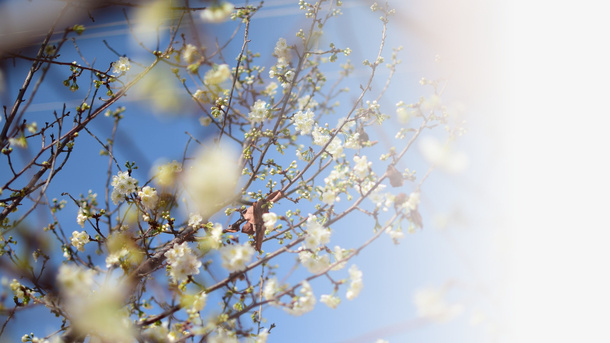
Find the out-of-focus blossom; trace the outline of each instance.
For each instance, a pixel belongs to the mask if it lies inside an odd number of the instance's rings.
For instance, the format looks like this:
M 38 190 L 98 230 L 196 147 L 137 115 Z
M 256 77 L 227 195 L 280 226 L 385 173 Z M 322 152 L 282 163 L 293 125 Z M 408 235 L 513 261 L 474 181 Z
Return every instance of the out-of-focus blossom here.
M 270 213 L 264 213 L 262 216 L 263 221 L 266 228 L 266 229 L 271 230 L 275 227 L 276 221 L 277 223 L 278 218 L 277 214 L 273 212 L 268 212 Z
M 440 321 L 445 321 L 454 317 L 462 312 L 462 306 L 458 304 L 449 305 L 444 298 L 445 293 L 442 289 L 432 288 L 428 288 L 424 289 L 421 289 L 415 292 L 413 299 L 415 305 L 416 305 L 418 316 Z
M 238 158 L 234 151 L 226 147 L 210 146 L 201 150 L 195 157 L 191 164 L 186 168 L 183 180 L 183 186 L 185 191 L 190 197 L 197 211 L 203 218 L 207 218 L 219 210 L 229 201 L 233 198 L 239 175 L 241 171 L 237 163 Z
M 307 234 L 305 240 L 305 245 L 308 249 L 315 250 L 321 245 L 328 243 L 330 240 L 331 233 L 330 229 L 324 227 L 317 221 L 317 217 L 313 215 L 310 215 L 307 220 Z
M 215 5 L 209 6 L 204 10 L 200 14 L 201 18 L 204 22 L 215 23 L 220 23 L 226 21 L 230 16 L 234 9 L 234 5 L 228 2 L 224 1 Z
M 178 174 L 182 171 L 182 166 L 175 160 L 171 162 L 158 165 L 154 168 L 152 173 L 155 178 L 155 182 L 162 187 L 170 187 L 174 185 L 176 179 Z
M 363 287 L 362 276 L 362 272 L 358 269 L 356 265 L 352 265 L 349 270 L 350 281 L 350 285 L 347 291 L 346 296 L 347 300 L 352 300 L 356 298 L 359 294 Z
M 223 247 L 219 249 L 221 256 L 222 262 L 222 266 L 230 272 L 240 271 L 246 268 L 247 264 L 251 260 L 255 253 L 254 247 L 247 243 L 243 245 L 228 245 Z
M 456 151 L 449 143 L 442 143 L 436 138 L 428 136 L 429 137 L 421 137 L 419 145 L 419 149 L 423 156 L 430 164 L 434 165 L 447 172 L 452 173 L 458 173 L 464 171 L 468 166 L 468 157 L 464 152 Z
M 313 310 L 316 303 L 316 299 L 312 289 L 310 285 L 307 281 L 303 281 L 300 288 L 299 292 L 301 295 L 294 300 L 291 308 L 284 308 L 287 312 L 295 316 L 299 316 Z
M 284 38 L 279 38 L 274 49 L 273 55 L 277 58 L 277 63 L 275 64 L 279 67 L 283 67 L 287 66 L 290 61 L 291 56 L 290 55 L 290 51 L 286 41 Z
M 204 77 L 204 83 L 207 85 L 218 85 L 231 77 L 231 70 L 227 64 L 221 64 L 219 65 L 214 65 L 211 69 L 207 71 Z
M 341 300 L 340 298 L 332 295 L 322 295 L 320 299 L 321 302 L 325 304 L 329 307 L 333 309 L 334 309 L 340 304 Z

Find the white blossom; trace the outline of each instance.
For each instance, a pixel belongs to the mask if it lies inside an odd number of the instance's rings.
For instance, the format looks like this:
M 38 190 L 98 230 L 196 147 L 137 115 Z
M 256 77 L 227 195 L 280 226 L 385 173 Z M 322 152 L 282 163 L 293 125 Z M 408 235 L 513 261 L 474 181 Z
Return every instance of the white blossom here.
M 272 82 L 264 89 L 263 94 L 270 96 L 272 96 L 276 94 L 278 85 L 276 82 Z
M 329 307 L 333 309 L 334 309 L 340 304 L 341 300 L 340 298 L 335 296 L 329 295 L 322 295 L 320 299 L 321 302 L 325 304 Z
M 251 260 L 255 253 L 254 247 L 247 243 L 243 245 L 230 245 L 224 246 L 219 249 L 221 256 L 222 262 L 222 266 L 230 272 L 240 271 L 246 268 L 247 264 Z
M 84 225 L 88 217 L 88 211 L 86 210 L 81 206 L 78 211 L 77 216 L 77 220 L 76 218 L 77 224 L 78 224 L 82 227 L 80 228 L 84 228 Z
M 352 134 L 347 136 L 347 138 L 344 144 L 344 147 L 350 149 L 359 149 L 360 147 L 360 138 L 359 140 L 360 134 L 358 133 L 354 133 Z
M 279 285 L 276 277 L 267 280 L 263 289 L 263 297 L 270 302 L 271 305 L 275 305 L 278 303 L 274 299 L 279 290 Z
M 403 237 L 404 239 L 404 234 L 402 231 L 394 230 L 393 231 L 391 227 L 388 227 L 385 232 L 390 236 L 394 244 L 399 244 L 399 242 Z
M 212 69 L 208 70 L 204 76 L 204 83 L 207 85 L 218 85 L 231 77 L 231 70 L 227 64 L 222 64 L 220 65 L 215 65 Z
M 156 190 L 153 188 L 149 186 L 144 186 L 138 193 L 138 195 L 144 206 L 148 211 L 155 209 L 157 205 L 159 198 Z
M 72 245 L 79 251 L 83 252 L 84 250 L 84 245 L 90 241 L 89 235 L 84 231 L 79 232 L 77 231 L 73 231 L 71 239 L 71 245 Z
M 249 117 L 252 122 L 252 123 L 256 123 L 265 122 L 268 111 L 267 108 L 267 104 L 266 102 L 259 99 L 250 107 Z
M 277 214 L 272 212 L 268 212 L 270 213 L 264 213 L 262 216 L 263 221 L 266 228 L 266 229 L 271 230 L 275 227 L 276 221 L 277 223 L 278 218 Z
M 173 186 L 177 176 L 182 170 L 181 166 L 178 162 L 174 160 L 174 161 L 167 163 L 162 164 L 157 166 L 152 173 L 155 177 L 155 180 L 158 185 L 162 187 L 169 187 Z
M 341 248 L 340 246 L 335 246 L 333 250 L 333 255 L 335 259 L 335 262 L 341 261 L 349 256 L 350 252 L 349 250 Z M 344 268 L 347 264 L 347 260 L 337 264 L 337 265 L 332 268 L 333 272 Z
M 197 312 L 201 311 L 205 307 L 207 300 L 207 293 L 203 291 L 189 297 L 189 302 L 190 302 L 189 306 L 188 306 L 191 311 Z
M 349 270 L 350 281 L 350 285 L 347 291 L 346 296 L 347 300 L 352 300 L 356 298 L 359 294 L 363 286 L 362 277 L 362 273 L 356 265 L 352 265 Z
M 318 246 L 328 243 L 330 240 L 331 233 L 330 229 L 324 227 L 317 221 L 317 217 L 313 215 L 310 215 L 307 220 L 307 234 L 305 238 L 305 246 L 309 249 L 314 250 L 318 248 Z
M 23 300 L 25 296 L 25 292 L 24 292 L 22 287 L 23 287 L 18 281 L 17 279 L 13 279 L 9 286 L 13 293 L 18 299 Z
M 408 210 L 415 210 L 417 207 L 420 201 L 420 197 L 419 192 L 414 192 L 409 195 L 408 200 L 403 203 L 403 207 Z
M 121 258 L 125 257 L 126 256 L 130 253 L 129 249 L 127 247 L 123 247 L 119 249 L 118 249 L 107 256 L 105 260 L 106 266 L 108 268 L 110 268 L 120 263 Z
M 408 124 L 412 118 L 416 116 L 417 114 L 417 110 L 413 109 L 408 109 L 404 106 L 399 106 L 401 107 L 397 107 L 396 112 L 399 121 L 403 124 Z
M 118 61 L 114 62 L 113 63 L 113 73 L 116 74 L 120 74 L 130 70 L 130 63 L 128 58 L 126 57 L 120 57 Z
M 326 151 L 332 155 L 334 160 L 336 160 L 343 156 L 344 156 L 343 151 L 343 146 L 341 140 L 337 137 L 335 137 L 326 148 Z
M 307 281 L 303 281 L 301 285 L 300 292 L 301 296 L 299 296 L 293 303 L 291 308 L 286 308 L 285 310 L 292 315 L 299 316 L 305 313 L 309 312 L 313 310 L 316 303 L 316 299 L 314 294 L 310 285 Z
M 274 49 L 273 55 L 278 59 L 276 65 L 279 67 L 283 67 L 287 66 L 287 65 L 290 60 L 290 51 L 286 41 L 284 38 L 279 38 Z
M 114 187 L 111 196 L 112 201 L 116 205 L 123 197 L 132 193 L 136 191 L 137 180 L 131 177 L 127 171 L 123 172 L 118 172 L 117 175 L 114 175 L 111 185 Z
M 322 202 L 327 203 L 325 204 L 332 205 L 338 198 L 335 192 L 331 190 L 324 190 L 321 195 L 321 198 Z
M 168 324 L 169 323 L 165 322 L 161 324 L 155 323 L 144 330 L 143 335 L 146 338 L 147 342 L 157 343 L 174 342 L 169 339 L 169 333 Z
M 435 94 L 433 94 L 423 99 L 421 106 L 422 110 L 425 111 L 433 111 L 439 107 L 441 103 L 441 99 L 439 95 Z
M 469 163 L 468 156 L 463 152 L 455 150 L 452 146 L 447 143 L 441 143 L 437 138 L 429 137 L 422 137 L 419 142 L 419 149 L 423 156 L 427 161 L 429 163 L 436 166 L 449 173 L 458 173 L 463 171 L 467 168 Z
M 330 136 L 326 133 L 324 128 L 319 126 L 316 124 L 314 129 L 313 130 L 312 134 L 313 140 L 313 144 L 322 146 L 326 144 L 330 138 Z
M 213 146 L 201 150 L 186 170 L 184 174 L 183 185 L 185 191 L 193 202 L 197 212 L 206 218 L 216 212 L 229 200 L 233 198 L 239 175 L 241 170 L 237 164 L 238 157 L 234 152 L 226 147 L 222 148 Z
M 209 6 L 200 13 L 200 17 L 204 22 L 215 23 L 220 23 L 226 21 L 230 16 L 234 9 L 234 5 L 228 2 L 224 1 L 215 5 Z
M 355 120 L 348 120 L 348 118 L 346 117 L 342 117 L 338 119 L 338 120 L 336 128 L 338 129 L 339 128 L 343 125 L 342 130 L 342 132 L 346 132 L 351 128 L 355 126 L 356 124 Z
M 174 243 L 174 246 L 164 254 L 167 259 L 170 276 L 176 282 L 180 282 L 186 279 L 190 275 L 195 275 L 199 274 L 202 263 L 201 262 L 188 246 L 187 241 L 180 244 Z
M 199 53 L 197 49 L 194 45 L 191 44 L 187 44 L 184 48 L 182 52 L 182 57 L 185 62 L 189 64 L 194 63 L 199 57 Z
M 299 108 L 300 108 L 304 110 L 307 109 L 312 109 L 318 106 L 318 102 L 311 96 L 309 95 L 305 95 L 297 100 L 298 109 Z
M 94 281 L 93 278 L 95 274 L 95 271 L 91 269 L 87 269 L 69 264 L 62 264 L 59 268 L 57 278 L 58 284 L 61 292 L 65 294 L 70 294 L 75 296 L 79 294 L 83 294 L 89 291 L 93 285 Z
M 372 163 L 367 161 L 367 157 L 365 156 L 354 156 L 353 160 L 354 160 L 355 164 L 353 168 L 354 174 L 354 175 L 360 179 L 364 178 L 365 177 L 369 174 L 369 169 L 372 164 Z
M 292 120 L 296 130 L 300 131 L 300 135 L 308 134 L 312 132 L 314 121 L 314 113 L 309 109 L 304 112 L 299 110 L 294 116 Z
M 217 243 L 221 243 L 222 238 L 223 228 L 221 224 L 219 223 L 215 223 L 211 230 L 210 229 L 209 236 Z
M 269 333 L 268 333 L 267 329 L 263 329 L 257 336 L 254 343 L 266 343 L 268 338 Z
M 307 268 L 309 272 L 313 274 L 317 274 L 327 269 L 330 265 L 330 258 L 328 254 L 322 255 L 318 255 L 311 252 L 307 250 L 301 250 L 299 253 L 299 260 L 302 265 Z
M 202 216 L 200 214 L 196 213 L 191 213 L 189 216 L 188 224 L 186 224 L 190 227 L 194 228 L 198 228 L 201 223 L 203 220 Z

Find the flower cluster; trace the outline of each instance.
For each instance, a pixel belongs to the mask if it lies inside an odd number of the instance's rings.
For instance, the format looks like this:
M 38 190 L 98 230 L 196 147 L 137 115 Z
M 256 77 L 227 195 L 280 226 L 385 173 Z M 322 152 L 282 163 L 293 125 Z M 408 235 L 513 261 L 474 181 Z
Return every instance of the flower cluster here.
M 290 60 L 290 51 L 286 41 L 284 38 L 279 38 L 274 49 L 273 55 L 277 58 L 277 61 L 276 66 L 280 68 L 282 67 L 286 67 L 288 64 Z
M 184 48 L 182 52 L 182 57 L 185 62 L 189 64 L 194 63 L 199 57 L 199 53 L 197 49 L 194 45 L 191 44 L 187 44 Z
M 113 63 L 113 73 L 116 74 L 121 74 L 129 70 L 131 66 L 128 58 L 126 57 L 120 57 L 118 61 L 114 62 Z
M 178 162 L 174 160 L 174 161 L 160 165 L 157 168 L 155 175 L 155 180 L 158 185 L 164 187 L 169 187 L 173 185 L 175 181 L 178 174 L 182 171 L 182 167 Z
M 287 312 L 293 315 L 298 316 L 313 310 L 316 303 L 316 299 L 312 289 L 310 285 L 307 281 L 303 281 L 301 285 L 300 294 L 302 295 L 293 300 L 292 308 L 284 308 Z
M 328 134 L 328 129 L 321 127 L 316 124 L 312 132 L 313 144 L 317 145 L 322 146 L 326 144 L 330 138 Z
M 277 305 L 277 301 L 275 301 L 275 297 L 276 295 L 279 291 L 280 290 L 277 278 L 274 277 L 267 280 L 263 289 L 263 296 L 265 300 L 270 301 L 271 306 L 272 305 Z
M 307 220 L 307 234 L 305 238 L 305 245 L 307 249 L 315 250 L 321 245 L 328 243 L 330 240 L 331 233 L 330 229 L 326 228 L 321 224 L 317 221 L 317 217 L 313 215 L 310 215 Z
M 173 247 L 164 254 L 168 262 L 168 268 L 172 279 L 176 282 L 180 282 L 185 279 L 190 275 L 195 275 L 199 274 L 202 263 L 198 259 L 187 244 L 187 241 L 180 244 L 175 243 Z
M 314 120 L 314 113 L 309 109 L 304 112 L 303 111 L 299 111 L 294 115 L 293 119 L 292 119 L 296 130 L 299 131 L 301 135 L 305 135 L 311 133 L 313 128 Z
M 128 248 L 124 246 L 117 249 L 114 251 L 109 252 L 109 253 L 105 260 L 106 266 L 108 268 L 110 268 L 120 263 L 122 258 L 123 259 L 128 256 L 130 252 Z
M 137 184 L 137 180 L 131 177 L 128 172 L 118 172 L 117 175 L 114 175 L 111 185 L 114 187 L 111 196 L 112 201 L 115 205 L 118 204 L 123 197 L 135 192 Z
M 277 214 L 273 212 L 268 212 L 270 213 L 264 213 L 262 216 L 263 221 L 266 229 L 271 230 L 274 228 L 278 218 Z
M 200 13 L 201 18 L 204 22 L 215 23 L 220 23 L 226 21 L 234 10 L 234 5 L 228 2 L 224 1 L 215 5 L 209 6 Z
M 402 231 L 398 230 L 394 230 L 390 227 L 388 227 L 385 232 L 389 235 L 392 240 L 394 244 L 399 244 L 399 242 L 403 237 L 404 239 L 404 234 Z
M 184 191 L 189 194 L 196 208 L 197 212 L 205 218 L 214 213 L 227 201 L 233 197 L 234 192 L 239 176 L 240 170 L 236 163 L 237 157 L 235 153 L 227 147 L 211 147 L 201 150 L 185 173 L 183 181 Z
M 257 123 L 264 122 L 266 119 L 268 112 L 267 108 L 267 104 L 266 102 L 259 99 L 251 106 L 249 114 L 249 117 L 252 123 Z
M 354 160 L 355 164 L 353 170 L 354 174 L 357 178 L 362 179 L 368 175 L 369 173 L 370 167 L 372 163 L 367 161 L 367 157 L 365 156 L 359 157 L 361 156 L 354 156 L 353 160 Z
M 67 264 L 62 264 L 59 268 L 57 276 L 57 280 L 61 290 L 66 294 L 76 295 L 81 294 L 90 290 L 94 283 L 95 270 L 87 269 Z
M 362 271 L 359 270 L 356 265 L 352 265 L 349 270 L 350 281 L 350 285 L 347 291 L 346 296 L 347 300 L 352 300 L 356 298 L 359 294 L 363 286 L 362 277 Z
M 247 243 L 243 245 L 228 245 L 223 247 L 219 249 L 221 256 L 222 262 L 222 266 L 230 272 L 234 272 L 244 270 L 246 267 L 247 263 L 251 260 L 255 253 L 254 247 Z
M 84 228 L 85 221 L 88 219 L 88 211 L 81 206 L 78 211 L 77 216 L 77 223 L 82 227 L 80 228 Z
M 344 156 L 343 151 L 343 146 L 342 142 L 338 137 L 334 137 L 328 146 L 326 147 L 326 151 L 332 155 L 335 160 L 339 159 L 339 158 Z
M 321 255 L 313 253 L 307 250 L 301 250 L 299 253 L 299 260 L 302 265 L 307 268 L 309 272 L 313 274 L 317 274 L 323 271 L 330 266 L 330 258 L 328 254 Z
M 326 295 L 326 294 L 321 296 L 320 301 L 325 304 L 329 307 L 333 309 L 334 309 L 340 304 L 341 300 L 339 297 L 331 295 Z
M 231 70 L 227 64 L 222 64 L 218 65 L 214 65 L 213 68 L 207 71 L 204 77 L 204 83 L 209 86 L 216 85 L 220 84 L 231 77 Z
M 198 228 L 201 223 L 202 223 L 203 219 L 201 215 L 196 213 L 191 213 L 189 217 L 188 224 L 186 224 L 190 227 L 194 228 Z
M 71 239 L 71 244 L 79 251 L 83 252 L 84 250 L 84 245 L 90 241 L 90 238 L 88 234 L 84 231 L 79 232 L 77 231 L 73 231 Z
M 313 97 L 309 95 L 305 95 L 298 99 L 297 102 L 298 108 L 305 110 L 310 110 L 318 106 L 319 105 L 317 101 Z
M 25 293 L 23 290 L 23 286 L 19 283 L 17 279 L 13 279 L 9 286 L 14 295 L 19 299 L 22 300 L 25 298 Z
M 144 207 L 148 210 L 153 210 L 156 208 L 159 198 L 157 193 L 155 189 L 149 186 L 144 186 L 138 193 L 138 195 Z

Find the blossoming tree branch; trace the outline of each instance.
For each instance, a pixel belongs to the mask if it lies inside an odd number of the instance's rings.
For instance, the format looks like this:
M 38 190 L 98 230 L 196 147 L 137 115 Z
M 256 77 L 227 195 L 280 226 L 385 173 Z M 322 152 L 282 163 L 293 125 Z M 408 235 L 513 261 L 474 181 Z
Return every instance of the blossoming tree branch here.
M 358 297 L 367 280 L 352 258 L 378 239 L 392 239 L 397 245 L 407 234 L 423 227 L 419 209 L 422 186 L 433 168 L 460 164 L 440 157 L 420 174 L 405 168 L 405 157 L 425 130 L 445 130 L 452 140 L 463 130 L 449 119 L 440 100 L 443 82 L 422 80 L 428 93 L 410 103 L 408 98 L 391 108 L 383 108 L 382 99 L 392 84 L 401 48 L 386 47 L 387 25 L 395 12 L 386 5 L 373 4 L 370 27 L 377 31 L 377 48 L 358 68 L 349 61 L 350 49 L 341 42 L 328 43 L 322 28 L 342 14 L 341 0 L 294 1 L 305 24 L 295 32 L 285 32 L 272 50 L 259 50 L 250 31 L 264 4 L 238 6 L 224 2 L 196 8 L 192 1 L 159 0 L 150 2 L 101 2 L 98 8 L 87 8 L 81 24 L 60 27 L 62 20 L 86 7 L 85 2 L 67 2 L 41 41 L 3 51 L 1 57 L 16 67 L 28 64 L 23 80 L 11 86 L 11 103 L 4 105 L 0 143 L 2 151 L 0 265 L 7 279 L 0 312 L 4 319 L 0 337 L 25 308 L 43 308 L 58 318 L 56 331 L 43 337 L 24 331 L 23 342 L 212 342 L 265 342 L 279 323 L 268 323 L 264 315 L 270 311 L 285 311 L 295 317 L 314 310 L 317 301 L 332 308 Z M 117 143 L 115 135 L 130 112 L 130 97 L 139 97 L 143 88 L 153 106 L 178 109 L 174 93 L 186 94 L 197 110 L 196 126 L 205 127 L 206 135 L 196 135 L 190 125 L 176 150 L 178 158 L 138 175 L 139 159 L 120 161 L 119 154 L 130 149 Z M 142 53 L 131 57 L 105 41 L 100 47 L 112 58 L 91 59 L 80 40 L 100 9 L 119 14 Z M 98 158 L 107 161 L 106 179 L 87 179 L 81 194 L 50 194 L 58 175 L 69 174 L 74 151 L 84 135 L 97 141 Z M 46 112 L 44 121 L 34 122 L 29 110 L 46 85 L 64 87 L 80 98 L 77 105 L 67 102 Z M 197 27 L 226 21 L 233 23 L 235 31 L 204 42 L 206 33 Z M 358 229 L 370 232 L 369 238 L 354 245 L 334 239 L 334 232 Z M 179 84 L 169 92 L 150 78 L 163 66 L 172 71 L 159 81 Z M 114 125 L 108 137 L 96 136 L 90 125 L 101 120 Z M 32 226 L 32 218 L 41 212 L 52 219 L 43 227 Z M 355 81 L 354 69 L 365 71 L 364 82 Z M 69 48 L 76 50 L 77 61 L 66 60 Z M 442 147 L 429 143 L 429 149 L 442 157 Z M 228 49 L 229 42 L 237 42 L 238 49 Z M 357 229 L 349 222 L 360 217 Z M 54 75 L 66 76 L 58 82 Z

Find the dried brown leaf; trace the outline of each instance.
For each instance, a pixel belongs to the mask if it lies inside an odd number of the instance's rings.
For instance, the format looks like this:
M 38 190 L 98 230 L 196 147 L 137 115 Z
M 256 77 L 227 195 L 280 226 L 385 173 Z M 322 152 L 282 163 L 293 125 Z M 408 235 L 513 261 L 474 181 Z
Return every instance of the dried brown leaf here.
M 392 187 L 399 187 L 403 185 L 404 184 L 404 180 L 402 175 L 393 165 L 389 165 L 386 172 L 389 179 Z

